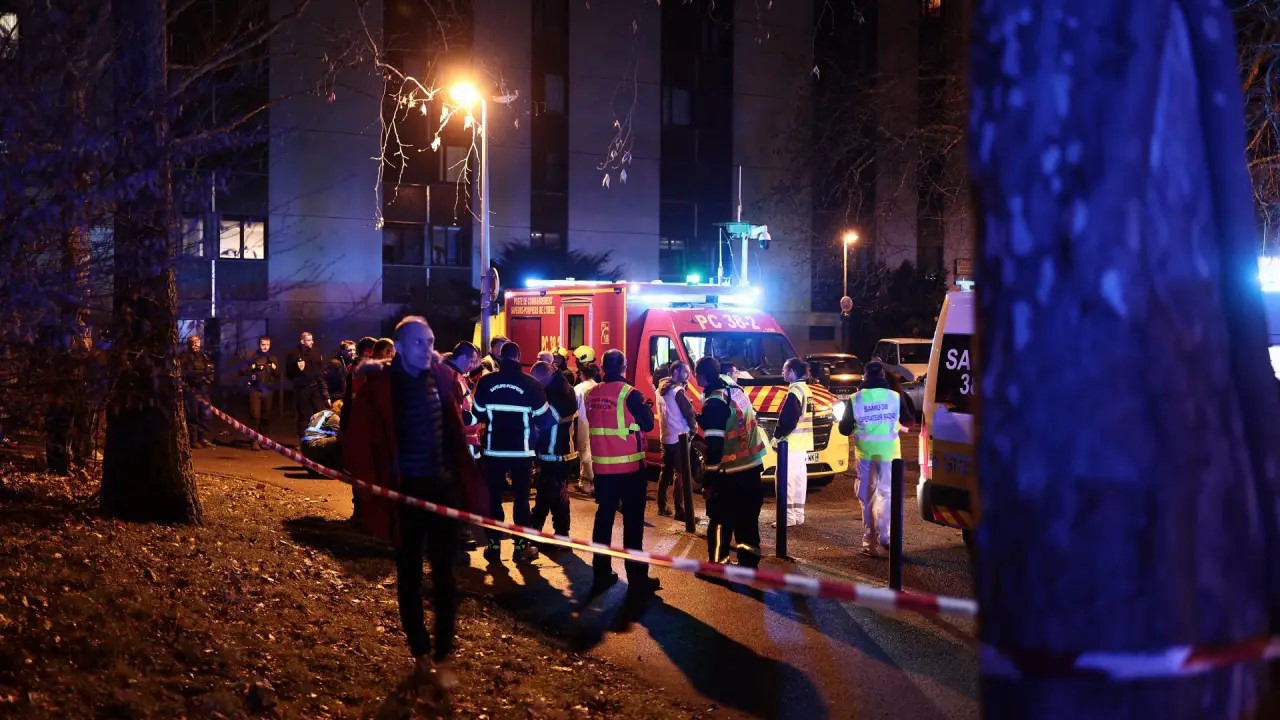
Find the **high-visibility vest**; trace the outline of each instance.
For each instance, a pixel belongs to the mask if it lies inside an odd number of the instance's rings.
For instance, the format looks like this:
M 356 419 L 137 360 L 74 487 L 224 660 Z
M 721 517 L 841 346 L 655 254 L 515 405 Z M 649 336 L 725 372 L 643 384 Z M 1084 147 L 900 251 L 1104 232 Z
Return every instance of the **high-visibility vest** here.
M 633 387 L 621 381 L 599 383 L 586 394 L 586 414 L 594 474 L 620 474 L 636 472 L 641 469 L 644 456 L 640 444 L 640 432 L 634 417 L 626 406 L 626 399 Z
M 716 469 L 725 473 L 740 472 L 761 465 L 767 452 L 765 437 L 763 431 L 756 422 L 755 414 L 750 402 L 741 403 L 731 394 L 735 388 L 744 400 L 746 395 L 735 385 L 726 388 L 714 390 L 705 394 L 705 402 L 717 401 L 724 402 L 730 411 L 727 427 L 723 430 L 713 429 L 704 429 L 704 435 L 711 437 L 719 436 L 724 438 L 724 448 L 720 465 Z
M 898 432 L 901 400 L 897 392 L 886 388 L 871 388 L 858 391 L 853 397 L 851 404 L 856 424 L 853 435 L 855 446 L 855 455 L 858 460 L 887 461 L 901 458 L 901 444 Z
M 483 426 L 473 412 L 474 400 L 468 378 L 461 373 L 457 373 L 456 378 L 462 414 L 465 441 L 472 456 L 476 458 L 480 457 L 483 430 Z
M 784 438 L 788 443 L 788 450 L 810 452 L 815 450 L 813 426 L 813 400 L 806 382 L 802 381 L 790 384 L 788 393 L 796 397 L 801 406 L 801 415 L 793 431 Z

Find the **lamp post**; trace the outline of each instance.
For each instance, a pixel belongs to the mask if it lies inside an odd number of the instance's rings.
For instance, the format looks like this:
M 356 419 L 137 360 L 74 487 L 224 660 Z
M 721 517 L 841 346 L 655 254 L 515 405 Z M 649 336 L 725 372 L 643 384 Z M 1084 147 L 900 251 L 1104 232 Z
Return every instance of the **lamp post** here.
M 848 293 L 848 263 L 850 247 L 858 241 L 858 233 L 851 230 L 845 232 L 842 237 L 843 249 L 843 291 L 841 301 L 842 351 L 849 352 L 849 320 L 852 303 Z
M 466 82 L 454 84 L 450 89 L 450 95 L 454 102 L 468 110 L 478 102 L 480 109 L 480 144 L 479 155 L 480 173 L 479 184 L 481 228 L 480 262 L 481 270 L 480 288 L 481 300 L 480 316 L 481 336 L 481 348 L 488 348 L 490 340 L 490 297 L 491 289 L 490 255 L 489 175 L 487 125 L 487 103 L 485 98 L 473 83 Z
M 848 263 L 850 247 L 856 243 L 858 239 L 858 234 L 854 231 L 846 231 L 842 237 L 843 243 L 843 291 L 842 296 L 848 297 Z

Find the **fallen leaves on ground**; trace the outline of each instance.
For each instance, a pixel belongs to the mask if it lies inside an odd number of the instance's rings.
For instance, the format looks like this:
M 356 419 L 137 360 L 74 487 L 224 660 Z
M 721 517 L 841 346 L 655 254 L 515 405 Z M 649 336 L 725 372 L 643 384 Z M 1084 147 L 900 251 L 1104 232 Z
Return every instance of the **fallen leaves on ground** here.
M 308 500 L 274 488 L 224 477 L 199 476 L 206 525 L 180 528 L 126 523 L 103 517 L 96 508 L 97 479 L 82 474 L 62 478 L 35 471 L 34 459 L 9 459 L 0 472 L 0 676 L 0 717 L 54 718 L 75 717 L 285 717 L 296 718 L 367 717 L 564 718 L 685 718 L 703 716 L 628 672 L 568 650 L 514 618 L 486 597 L 466 597 L 460 610 L 455 664 L 461 683 L 448 699 L 410 680 L 411 664 L 399 626 L 391 552 Z M 318 550 L 312 536 L 323 536 L 329 546 Z

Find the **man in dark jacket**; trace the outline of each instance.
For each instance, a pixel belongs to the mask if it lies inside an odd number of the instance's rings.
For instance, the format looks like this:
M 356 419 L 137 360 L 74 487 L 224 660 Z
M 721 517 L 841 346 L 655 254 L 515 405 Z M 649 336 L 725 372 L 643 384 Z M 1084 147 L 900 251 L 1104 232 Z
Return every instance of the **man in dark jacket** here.
M 300 439 L 311 417 L 316 413 L 328 407 L 329 403 L 328 389 L 323 377 L 325 361 L 323 356 L 314 346 L 314 339 L 311 333 L 303 332 L 300 336 L 299 346 L 288 354 L 285 365 L 285 373 L 293 388 L 297 415 L 297 434 Z
M 536 380 L 523 372 L 520 362 L 520 348 L 515 342 L 508 342 L 502 348 L 501 364 L 497 372 L 485 375 L 476 386 L 472 411 L 486 425 L 482 448 L 483 468 L 490 495 L 490 511 L 495 518 L 503 519 L 502 498 L 507 476 L 511 477 L 514 523 L 527 526 L 530 521 L 529 497 L 533 462 L 535 455 L 531 430 L 538 418 L 549 411 L 544 392 Z M 530 561 L 538 556 L 538 549 L 522 538 L 516 538 L 514 560 Z M 499 562 L 501 533 L 488 531 L 488 545 L 483 555 L 489 562 Z
M 362 365 L 365 380 L 346 413 L 353 417 L 342 439 L 345 468 L 357 478 L 449 507 L 469 507 L 461 500 L 475 468 L 464 446 L 454 370 L 434 360 L 434 335 L 424 318 L 410 315 L 400 322 L 395 331 L 398 354 L 386 363 Z M 453 646 L 458 595 L 453 563 L 459 535 L 457 523 L 450 518 L 389 501 L 362 489 L 359 520 L 372 533 L 396 542 L 397 596 L 402 624 L 421 675 L 432 676 L 445 690 L 457 684 L 448 660 Z M 435 641 L 425 628 L 422 586 L 424 548 L 431 566 Z
M 481 361 L 481 367 L 484 374 L 497 372 L 501 366 L 501 352 L 508 340 L 502 336 L 495 336 L 490 340 L 489 353 Z
M 544 390 L 550 411 L 541 416 L 536 441 L 536 449 L 539 465 L 536 503 L 532 513 L 532 527 L 541 529 L 550 513 L 555 534 L 566 535 L 570 532 L 570 504 L 568 492 L 568 479 L 571 467 L 578 462 L 579 455 L 575 441 L 578 407 L 576 394 L 565 376 L 551 365 L 540 362 L 533 366 L 531 373 Z
M 198 401 L 209 401 L 209 392 L 214 380 L 215 370 L 212 360 L 202 349 L 201 337 L 194 335 L 188 339 L 188 349 L 180 355 L 179 359 L 184 385 L 184 406 L 191 447 L 213 447 L 214 443 L 207 438 L 210 413 L 209 408 Z
M 325 381 L 328 392 L 328 397 L 332 400 L 340 399 L 345 397 L 347 377 L 349 370 L 355 363 L 357 354 L 355 341 L 350 340 L 342 340 L 340 344 L 338 351 L 328 362 L 325 369 Z
M 266 436 L 268 419 L 271 413 L 273 393 L 280 378 L 280 371 L 277 357 L 270 353 L 271 337 L 264 335 L 258 339 L 258 351 L 239 369 L 239 374 L 247 378 L 246 382 L 249 390 L 249 407 L 252 428 Z M 252 444 L 252 450 L 261 451 L 260 443 L 255 440 Z

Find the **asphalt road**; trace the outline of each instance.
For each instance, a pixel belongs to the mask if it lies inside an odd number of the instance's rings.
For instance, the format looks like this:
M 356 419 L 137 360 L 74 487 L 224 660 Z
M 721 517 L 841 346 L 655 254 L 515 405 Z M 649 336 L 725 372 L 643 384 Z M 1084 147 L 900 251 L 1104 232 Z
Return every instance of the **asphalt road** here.
M 476 551 L 462 577 L 466 590 L 488 593 L 537 630 L 558 637 L 579 650 L 630 668 L 666 691 L 717 710 L 717 717 L 817 718 L 978 718 L 978 677 L 973 622 L 877 612 L 835 601 L 762 591 L 667 570 L 655 570 L 663 585 L 657 596 L 638 609 L 625 603 L 625 582 L 594 600 L 586 596 L 593 579 L 587 553 L 552 552 L 525 566 L 510 562 L 510 542 L 504 544 L 502 566 L 488 566 Z M 805 527 L 790 529 L 789 550 L 795 563 L 768 558 L 765 567 L 885 585 L 889 561 L 859 556 L 861 524 L 852 477 L 838 477 L 831 485 L 810 490 Z M 909 590 L 971 596 L 966 554 L 958 532 L 922 522 L 913 500 L 917 473 L 909 464 L 904 507 L 904 586 Z M 344 512 L 350 505 L 350 490 L 336 481 L 312 479 L 282 457 L 228 447 L 195 451 L 196 470 L 246 476 L 303 493 Z M 650 502 L 644 549 L 675 555 L 706 557 L 705 538 L 684 533 L 683 524 L 657 516 Z M 590 498 L 574 494 L 571 535 L 588 537 L 595 508 Z M 768 527 L 775 511 L 771 496 L 761 517 L 765 553 L 772 553 L 775 532 Z M 914 437 L 904 446 L 904 456 L 914 458 Z M 614 544 L 621 544 L 621 517 L 615 527 Z

